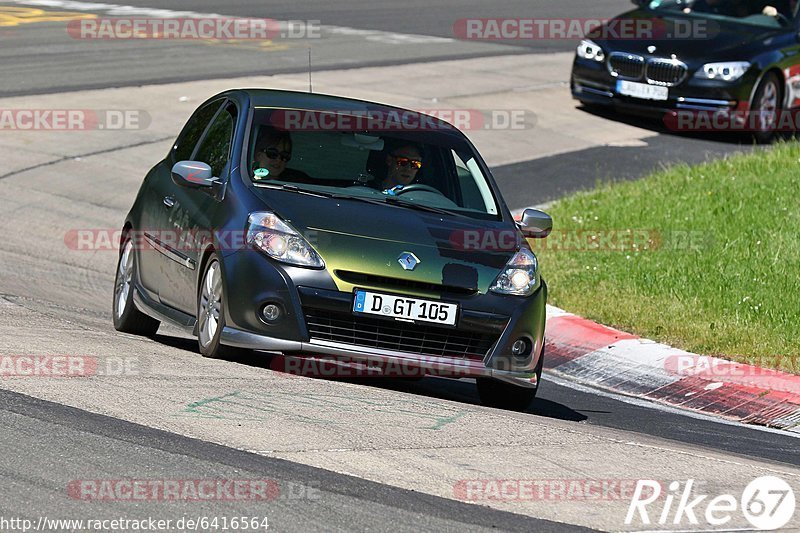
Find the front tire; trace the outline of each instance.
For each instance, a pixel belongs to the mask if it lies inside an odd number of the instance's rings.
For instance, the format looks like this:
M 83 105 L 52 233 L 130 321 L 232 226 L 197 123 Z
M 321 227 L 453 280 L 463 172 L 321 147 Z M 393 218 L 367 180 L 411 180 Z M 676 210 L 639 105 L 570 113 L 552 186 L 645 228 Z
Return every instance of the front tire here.
M 160 322 L 138 310 L 133 302 L 134 284 L 136 277 L 136 269 L 135 254 L 133 248 L 133 242 L 127 235 L 122 246 L 116 273 L 112 314 L 115 329 L 122 332 L 151 337 L 157 332 Z
M 212 358 L 220 358 L 246 354 L 250 351 L 222 345 L 220 341 L 222 332 L 225 326 L 224 303 L 223 284 L 221 266 L 218 257 L 213 253 L 207 263 L 198 292 L 197 319 L 197 333 L 200 353 L 205 357 Z
M 774 72 L 769 72 L 761 80 L 754 94 L 750 109 L 751 113 L 755 115 L 755 120 L 756 130 L 753 135 L 753 139 L 760 144 L 768 144 L 775 138 L 778 118 L 781 111 L 781 99 L 780 80 Z
M 535 398 L 540 385 L 544 359 L 544 349 L 543 347 L 535 371 L 537 378 L 537 386 L 534 388 L 529 388 L 498 380 L 491 378 L 477 378 L 476 381 L 478 392 L 481 402 L 484 406 L 516 411 L 524 411 L 529 407 Z

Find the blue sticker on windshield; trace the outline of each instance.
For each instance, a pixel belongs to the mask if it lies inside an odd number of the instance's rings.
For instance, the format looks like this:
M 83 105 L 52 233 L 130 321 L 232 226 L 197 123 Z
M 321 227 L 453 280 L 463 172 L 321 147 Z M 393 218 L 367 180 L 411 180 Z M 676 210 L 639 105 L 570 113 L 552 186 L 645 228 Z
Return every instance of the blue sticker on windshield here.
M 269 170 L 265 168 L 259 168 L 254 171 L 254 176 L 257 178 L 266 178 L 269 174 Z
M 392 196 L 396 196 L 397 192 L 401 191 L 404 187 L 404 185 L 397 185 L 393 187 L 382 191 L 383 193 Z

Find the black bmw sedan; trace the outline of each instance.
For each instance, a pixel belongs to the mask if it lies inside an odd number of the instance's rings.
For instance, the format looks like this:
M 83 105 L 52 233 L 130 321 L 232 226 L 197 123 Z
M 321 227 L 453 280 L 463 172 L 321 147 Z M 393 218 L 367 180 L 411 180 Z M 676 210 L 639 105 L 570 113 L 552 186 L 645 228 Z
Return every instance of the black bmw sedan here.
M 639 7 L 607 23 L 622 20 L 639 22 L 638 28 L 649 29 L 627 38 L 619 38 L 598 29 L 598 38 L 584 39 L 577 48 L 571 79 L 572 96 L 585 104 L 612 106 L 623 111 L 661 116 L 670 124 L 669 117 L 690 113 L 729 117 L 729 129 L 742 128 L 753 133 L 761 141 L 769 140 L 777 127 L 781 111 L 794 109 L 800 105 L 800 23 L 797 0 L 647 0 L 634 2 Z M 692 129 L 693 121 L 686 121 L 682 129 Z
M 536 395 L 542 370 L 547 289 L 528 238 L 545 238 L 553 225 L 549 215 L 533 209 L 525 210 L 520 221 L 515 221 L 480 155 L 464 134 L 444 121 L 412 111 L 368 102 L 314 94 L 264 90 L 236 90 L 214 96 L 194 113 L 165 158 L 147 174 L 122 230 L 113 304 L 114 327 L 123 332 L 152 336 L 163 321 L 180 327 L 198 339 L 200 353 L 211 358 L 242 349 L 278 353 L 293 360 L 324 357 L 326 362 L 369 364 L 386 375 L 404 377 L 409 369 L 445 377 L 475 377 L 484 404 L 523 409 Z

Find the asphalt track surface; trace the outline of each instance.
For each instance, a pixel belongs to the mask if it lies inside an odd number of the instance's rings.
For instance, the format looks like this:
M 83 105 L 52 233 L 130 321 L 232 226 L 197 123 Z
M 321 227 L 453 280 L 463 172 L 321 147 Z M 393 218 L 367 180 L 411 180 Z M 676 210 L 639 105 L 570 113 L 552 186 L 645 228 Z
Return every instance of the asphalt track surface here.
M 208 442 L 212 438 L 192 438 L 193 430 L 168 431 L 120 419 L 126 402 L 136 401 L 136 394 L 109 399 L 109 406 L 83 401 L 78 387 L 74 402 L 57 387 L 50 390 L 8 383 L 0 395 L 0 468 L 5 482 L 0 490 L 2 516 L 41 515 L 101 518 L 113 515 L 143 516 L 267 514 L 275 530 L 483 530 L 579 530 L 522 513 L 512 513 L 407 489 L 342 473 L 349 468 L 321 468 Z M 265 52 L 248 47 L 147 42 L 132 48 L 113 43 L 105 48 L 72 41 L 46 24 L 1 29 L 3 76 L 0 95 L 8 96 L 135 85 L 256 73 L 304 72 L 306 48 L 301 46 Z M 64 353 L 70 348 L 69 336 L 58 338 L 69 327 L 86 336 L 109 335 L 99 345 L 114 353 L 139 353 L 143 348 L 171 352 L 163 362 L 185 372 L 199 364 L 195 344 L 167 328 L 153 341 L 135 341 L 135 350 L 109 331 L 108 304 L 113 263 L 108 257 L 76 264 L 51 256 L 31 240 L 28 248 L 12 238 L 0 244 L 5 274 L 0 275 L 6 345 L 1 350 L 21 354 L 25 345 L 47 346 L 46 326 L 33 327 L 38 320 L 52 321 L 54 345 Z M 719 456 L 732 463 L 755 462 L 763 468 L 789 472 L 800 464 L 797 438 L 670 411 L 554 381 L 546 376 L 538 399 L 527 413 L 497 413 L 498 418 L 523 426 L 532 422 L 552 431 L 607 433 L 622 442 L 641 440 Z M 531 2 L 457 2 L 400 4 L 384 0 L 370 3 L 366 10 L 360 2 L 280 2 L 267 5 L 255 2 L 181 2 L 125 2 L 132 5 L 279 19 L 321 19 L 323 24 L 377 31 L 449 38 L 454 19 L 473 17 L 579 17 L 610 16 L 628 7 L 628 2 L 540 2 L 531 10 Z M 523 206 L 528 199 L 527 176 L 536 176 L 541 191 L 530 202 L 555 198 L 571 191 L 591 187 L 598 178 L 635 179 L 648 169 L 673 161 L 695 162 L 749 148 L 746 140 L 704 139 L 673 135 L 635 119 L 623 120 L 656 133 L 638 147 L 602 146 L 497 167 L 493 170 L 505 192 Z M 242 502 L 160 506 L 155 511 L 142 504 L 87 505 L 64 497 L 66 483 L 77 478 L 112 477 L 272 478 L 286 482 L 322 488 L 319 500 L 295 502 L 278 499 L 267 508 Z M 315 69 L 397 64 L 438 59 L 570 50 L 574 43 L 553 42 L 376 44 L 365 52 L 363 40 L 331 38 L 330 48 L 318 54 Z M 49 169 L 70 174 L 70 160 L 6 178 L 2 231 L 24 233 L 39 210 L 86 221 L 87 202 L 74 198 L 65 204 L 42 202 L 40 185 Z M 428 378 L 417 383 L 398 381 L 356 382 L 348 393 L 406 398 L 431 406 L 452 405 L 493 413 L 480 407 L 472 383 Z M 255 358 L 243 361 L 221 361 L 237 372 L 261 371 L 265 363 Z M 83 279 L 85 292 L 73 297 L 68 284 L 73 276 Z M 592 448 L 569 450 L 573 461 L 593 457 Z M 313 380 L 307 388 L 338 387 L 339 383 Z M 74 191 L 88 197 L 98 192 L 89 184 Z M 153 387 L 181 387 L 180 378 Z M 113 204 L 118 219 L 126 209 Z M 563 521 L 577 520 L 565 510 Z M 575 467 L 576 477 L 589 471 Z M 33 269 L 30 257 L 40 258 Z M 679 473 L 685 464 L 672 465 Z M 499 445 L 491 453 L 504 453 Z
M 366 10 L 362 1 L 330 2 L 323 0 L 296 2 L 273 2 L 149 1 L 103 2 L 109 4 L 280 20 L 318 21 L 322 26 L 355 29 L 363 32 L 323 31 L 320 39 L 276 39 L 270 43 L 239 42 L 230 44 L 192 43 L 170 41 L 98 42 L 70 37 L 62 24 L 56 31 L 44 24 L 23 31 L 22 24 L 0 28 L 3 44 L 0 54 L 5 80 L 0 89 L 0 95 L 25 94 L 83 88 L 202 79 L 209 77 L 230 77 L 308 71 L 308 47 L 312 48 L 314 69 L 393 64 L 435 59 L 514 53 L 568 51 L 574 49 L 576 40 L 525 40 L 484 42 L 457 40 L 452 32 L 455 21 L 466 18 L 541 17 L 609 17 L 631 7 L 625 0 L 606 0 L 590 2 L 548 0 L 534 3 L 519 0 L 494 2 L 449 1 L 433 3 L 415 0 L 410 2 L 370 1 Z M 8 7 L 41 8 L 81 13 L 63 2 L 37 5 L 35 1 L 17 4 L 0 1 Z M 88 10 L 100 16 L 105 16 L 104 10 Z M 428 36 L 439 39 L 417 39 L 408 36 Z M 377 34 L 364 34 L 363 30 L 374 30 Z
M 121 502 L 90 512 L 91 518 L 102 520 L 123 517 L 140 520 L 156 515 L 158 519 L 178 521 L 183 517 L 268 517 L 269 530 L 286 531 L 493 531 L 591 531 L 585 528 L 549 522 L 383 485 L 282 460 L 260 456 L 5 391 L 0 391 L 2 433 L 0 440 L 4 486 L 21 494 L 19 498 L 4 498 L 0 505 L 0 516 L 16 516 L 37 522 L 44 511 L 49 518 L 86 516 L 84 500 L 62 498 L 65 487 L 91 464 L 93 473 L 106 469 L 136 478 L 147 468 L 157 467 L 159 476 L 166 479 L 182 479 L 189 472 L 198 479 L 271 479 L 289 488 L 269 501 L 237 501 L 220 505 L 182 503 L 152 511 L 160 502 L 150 502 L 151 509 L 139 502 Z M 57 459 L 57 463 L 29 460 L 34 454 L 41 458 Z
M 308 51 L 312 51 L 312 71 L 518 54 L 568 52 L 574 49 L 574 39 L 490 41 L 461 40 L 454 37 L 453 26 L 461 18 L 609 18 L 632 7 L 626 0 L 606 0 L 590 2 L 547 0 L 535 2 L 520 1 L 482 2 L 451 0 L 435 3 L 415 1 L 399 3 L 388 0 L 369 2 L 369 10 L 356 0 L 334 3 L 321 0 L 302 2 L 271 2 L 151 1 L 112 2 L 111 5 L 228 15 L 235 17 L 261 17 L 279 20 L 319 21 L 319 39 L 277 39 L 272 42 L 202 42 L 135 40 L 120 41 L 82 40 L 69 35 L 62 21 L 0 26 L 1 97 L 159 83 L 308 72 Z M 544 160 L 538 154 L 549 147 L 532 147 L 529 160 L 510 166 L 497 166 L 495 172 L 505 193 L 515 191 L 515 198 L 525 199 L 531 177 L 548 200 L 571 191 L 593 187 L 598 179 L 636 178 L 666 164 L 681 162 L 694 163 L 752 148 L 751 138 L 736 136 L 694 136 L 667 131 L 658 121 L 609 116 L 610 120 L 637 126 L 650 135 L 642 148 L 605 146 L 574 150 Z M 18 3 L 0 1 L 0 8 L 39 9 L 67 11 L 66 20 L 87 13 L 109 18 L 110 9 L 72 9 L 68 0 L 32 0 Z M 568 83 L 567 73 L 553 82 Z

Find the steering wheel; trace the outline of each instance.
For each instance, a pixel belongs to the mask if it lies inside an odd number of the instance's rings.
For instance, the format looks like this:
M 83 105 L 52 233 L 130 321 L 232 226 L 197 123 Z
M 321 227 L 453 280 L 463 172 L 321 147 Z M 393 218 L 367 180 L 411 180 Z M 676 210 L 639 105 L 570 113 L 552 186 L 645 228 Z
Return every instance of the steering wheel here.
M 418 184 L 412 184 L 401 189 L 395 192 L 396 197 L 397 196 L 405 194 L 409 192 L 420 191 L 432 192 L 437 194 L 442 195 L 441 191 L 431 186 L 417 183 Z
M 788 26 L 791 24 L 791 20 L 785 15 L 779 12 L 778 12 L 776 16 L 780 23 L 781 22 L 783 26 Z

